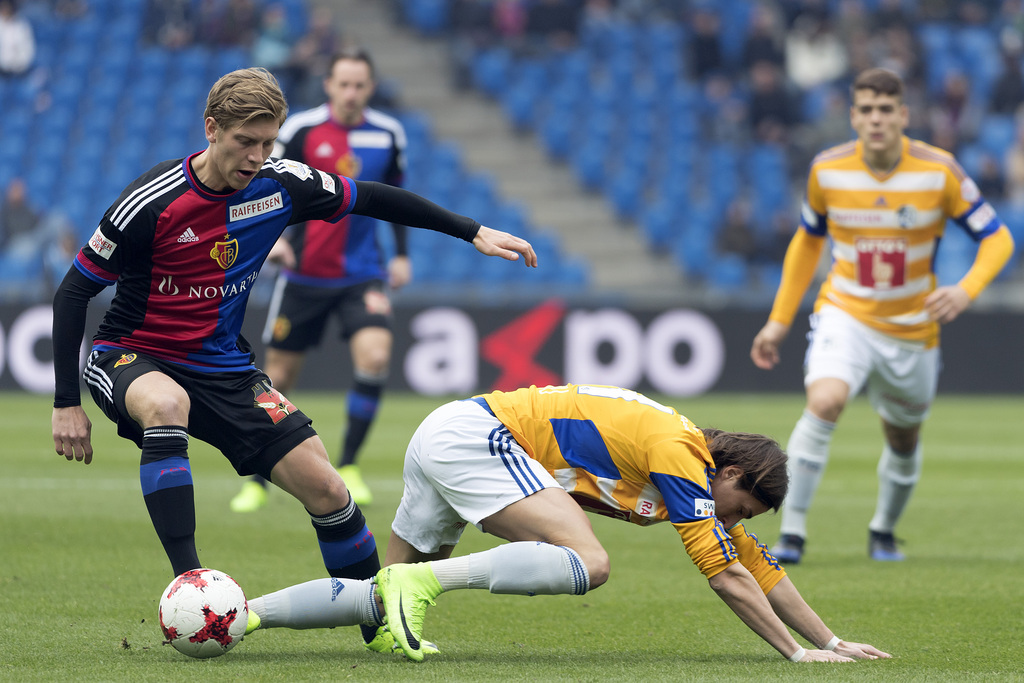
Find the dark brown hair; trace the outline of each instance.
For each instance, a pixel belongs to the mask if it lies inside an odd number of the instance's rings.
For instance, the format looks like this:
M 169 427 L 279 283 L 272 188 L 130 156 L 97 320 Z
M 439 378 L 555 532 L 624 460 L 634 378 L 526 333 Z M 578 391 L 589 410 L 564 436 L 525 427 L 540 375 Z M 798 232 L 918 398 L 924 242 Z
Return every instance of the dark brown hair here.
M 334 67 L 338 62 L 348 60 L 366 63 L 371 80 L 375 80 L 375 67 L 372 59 L 368 51 L 359 47 L 348 47 L 333 55 L 327 69 L 328 78 L 333 72 Z
M 882 68 L 872 68 L 861 72 L 854 81 L 851 87 L 851 99 L 858 90 L 869 89 L 880 95 L 886 95 L 895 97 L 902 101 L 904 90 L 903 82 L 899 75 L 890 70 Z
M 735 466 L 744 471 L 738 486 L 750 493 L 769 508 L 777 512 L 786 496 L 788 489 L 787 455 L 776 440 L 764 435 L 738 432 L 728 432 L 712 428 L 702 428 L 703 434 L 718 473 L 726 467 Z

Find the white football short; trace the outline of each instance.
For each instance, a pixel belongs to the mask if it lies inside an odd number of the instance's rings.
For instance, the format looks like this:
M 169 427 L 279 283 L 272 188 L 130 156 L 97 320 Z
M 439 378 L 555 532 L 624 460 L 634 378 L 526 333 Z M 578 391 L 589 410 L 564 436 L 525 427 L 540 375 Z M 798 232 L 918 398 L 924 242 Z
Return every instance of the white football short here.
M 413 435 L 406 453 L 403 472 L 404 492 L 391 529 L 399 536 L 422 553 L 435 553 L 443 546 L 452 546 L 458 542 L 467 522 L 479 527 L 481 520 L 542 489 L 560 487 L 553 477 L 516 442 L 506 427 L 473 398 L 449 403 L 434 410 L 421 424 Z
M 837 378 L 849 385 L 851 398 L 857 395 L 866 384 L 869 400 L 873 408 L 886 422 L 899 427 L 912 427 L 920 424 L 926 419 L 935 396 L 941 364 L 939 347 L 927 349 L 902 342 L 897 342 L 871 329 L 847 313 L 833 306 L 825 306 L 811 317 L 811 329 L 805 363 L 805 386 L 821 378 Z

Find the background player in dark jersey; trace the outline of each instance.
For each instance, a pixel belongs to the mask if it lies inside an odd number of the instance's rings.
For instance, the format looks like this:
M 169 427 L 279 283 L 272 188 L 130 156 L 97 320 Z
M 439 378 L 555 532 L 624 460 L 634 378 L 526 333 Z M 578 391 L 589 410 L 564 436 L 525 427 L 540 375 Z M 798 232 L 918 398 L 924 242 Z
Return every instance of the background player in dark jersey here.
M 452 213 L 408 191 L 318 171 L 296 161 L 272 159 L 270 155 L 288 108 L 275 78 L 263 69 L 243 69 L 223 76 L 210 90 L 205 115 L 206 150 L 156 166 L 127 187 L 104 215 L 88 244 L 81 249 L 55 295 L 53 309 L 55 392 L 52 429 L 56 453 L 88 464 L 92 461 L 91 423 L 81 404 L 77 365 L 89 301 L 107 286 L 118 286 L 96 334 L 84 374 L 92 396 L 121 434 L 141 447 L 140 479 L 147 509 L 176 575 L 201 566 L 196 549 L 194 495 L 187 449 L 190 434 L 219 448 L 241 475 L 260 473 L 297 498 L 310 513 L 325 565 L 332 577 L 371 578 L 379 567 L 374 538 L 306 416 L 273 387 L 266 375 L 255 367 L 249 345 L 239 334 L 251 286 L 273 245 L 288 225 L 312 219 L 339 220 L 352 211 L 416 227 L 428 227 L 470 241 L 483 253 L 536 265 L 536 255 L 529 243 Z M 389 634 L 370 628 L 363 633 L 371 649 L 390 649 Z
M 392 347 L 391 306 L 386 287 L 398 288 L 410 281 L 411 267 L 406 251 L 406 226 L 392 223 L 397 253 L 386 266 L 376 233 L 376 219 L 352 214 L 335 225 L 325 221 L 311 221 L 294 227 L 281 242 L 285 269 L 278 278 L 264 334 L 267 350 L 263 368 L 279 391 L 289 394 L 301 370 L 307 349 L 319 344 L 331 313 L 337 316 L 352 356 L 353 380 L 346 401 L 347 423 L 337 466 L 358 506 L 372 503 L 372 493 L 363 480 L 356 458 L 374 420 L 388 374 Z M 373 180 L 401 187 L 404 169 L 405 132 L 398 120 L 367 106 L 375 89 L 373 62 L 363 49 L 349 49 L 333 57 L 323 86 L 329 101 L 315 108 L 294 114 L 282 126 L 273 156 L 297 160 L 319 169 L 362 180 Z M 255 475 L 230 502 L 231 510 L 249 513 L 262 507 L 267 501 L 267 481 Z

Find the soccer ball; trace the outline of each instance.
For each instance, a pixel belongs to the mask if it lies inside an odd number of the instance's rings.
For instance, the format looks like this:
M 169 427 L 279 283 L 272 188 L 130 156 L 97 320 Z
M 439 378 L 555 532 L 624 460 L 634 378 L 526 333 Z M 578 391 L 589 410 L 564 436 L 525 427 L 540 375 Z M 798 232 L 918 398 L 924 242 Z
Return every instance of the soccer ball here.
M 159 622 L 167 642 L 180 652 L 193 658 L 209 658 L 219 656 L 231 650 L 243 638 L 248 622 L 248 608 L 246 598 L 240 586 L 228 575 L 218 570 L 205 568 L 185 572 L 175 578 L 163 592 L 159 605 Z

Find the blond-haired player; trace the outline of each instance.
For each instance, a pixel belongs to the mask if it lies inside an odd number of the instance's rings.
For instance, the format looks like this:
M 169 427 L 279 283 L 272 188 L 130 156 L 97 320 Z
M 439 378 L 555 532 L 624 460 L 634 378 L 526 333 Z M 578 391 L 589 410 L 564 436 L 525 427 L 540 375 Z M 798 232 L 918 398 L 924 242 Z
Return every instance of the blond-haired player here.
M 893 532 L 921 473 L 922 451 L 918 433 L 934 398 L 940 366 L 939 325 L 953 321 L 1001 271 L 1015 249 L 1010 233 L 951 154 L 903 135 L 909 117 L 900 77 L 884 68 L 862 71 L 852 86 L 851 124 L 858 139 L 821 152 L 811 165 L 800 225 L 787 250 L 780 284 L 769 319 L 754 339 L 750 355 L 758 368 L 771 369 L 779 361 L 779 346 L 786 337 L 803 296 L 811 282 L 827 238 L 831 238 L 832 267 L 815 300 L 810 342 L 805 361 L 806 407 L 788 442 L 791 489 L 782 511 L 781 538 L 771 552 L 782 562 L 798 563 L 803 555 L 807 514 L 827 463 L 832 433 L 848 399 L 866 386 L 871 404 L 882 419 L 885 444 L 878 467 L 879 487 L 876 511 L 869 525 L 869 554 L 874 560 L 902 561 Z M 937 288 L 933 264 L 948 218 L 980 244 L 973 266 L 957 284 Z

